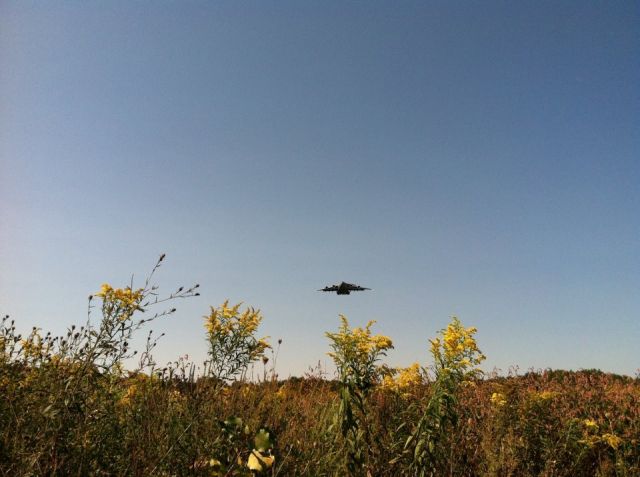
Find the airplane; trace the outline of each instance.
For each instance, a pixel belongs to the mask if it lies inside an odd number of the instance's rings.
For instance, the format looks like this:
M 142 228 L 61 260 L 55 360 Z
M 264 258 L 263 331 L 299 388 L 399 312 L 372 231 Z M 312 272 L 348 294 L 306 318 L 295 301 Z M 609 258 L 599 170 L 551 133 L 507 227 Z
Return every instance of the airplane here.
M 317 291 L 330 292 L 337 292 L 337 295 L 349 295 L 351 291 L 358 291 L 371 290 L 370 288 L 362 287 L 344 282 L 342 282 L 338 285 L 328 286 Z

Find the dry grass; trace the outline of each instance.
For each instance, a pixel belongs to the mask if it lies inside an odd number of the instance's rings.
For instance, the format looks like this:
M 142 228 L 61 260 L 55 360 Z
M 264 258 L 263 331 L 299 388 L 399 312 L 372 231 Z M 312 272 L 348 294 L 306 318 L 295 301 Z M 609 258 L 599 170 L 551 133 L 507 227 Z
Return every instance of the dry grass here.
M 176 311 L 172 307 L 154 315 L 147 310 L 160 303 L 197 294 L 198 285 L 179 289 L 162 300 L 148 278 L 143 288 L 115 289 L 105 284 L 99 293 L 102 316 L 99 324 L 70 329 L 64 337 L 43 336 L 35 327 L 28 337 L 20 336 L 7 316 L 0 324 L 0 476 L 190 476 L 195 475 L 362 476 L 640 476 L 640 379 L 607 374 L 594 370 L 576 372 L 550 371 L 483 377 L 474 368 L 483 358 L 473 337 L 476 328 L 464 328 L 456 318 L 431 344 L 435 365 L 429 369 L 415 365 L 395 374 L 378 361 L 392 345 L 390 338 L 371 334 L 369 327 L 350 329 L 345 318 L 338 333 L 328 333 L 333 355 L 341 371 L 339 381 L 326 380 L 322 373 L 276 382 L 274 369 L 259 382 L 248 382 L 242 378 L 252 362 L 269 362 L 263 354 L 270 344 L 255 335 L 262 318 L 258 311 L 223 304 L 206 317 L 206 335 L 210 348 L 206 377 L 194 377 L 195 364 L 182 360 L 159 370 L 150 354 L 156 342 L 149 337 L 137 371 L 123 371 L 121 363 L 135 353 L 129 349 L 130 338 L 143 324 Z M 144 308 L 146 319 L 135 319 Z M 150 275 L 161 265 L 163 254 Z
M 341 475 L 341 445 L 331 427 L 338 399 L 337 383 L 316 378 L 292 379 L 284 382 L 242 383 L 221 387 L 210 381 L 152 378 L 142 374 L 119 379 L 94 373 L 84 396 L 74 396 L 65 386 L 68 367 L 31 368 L 5 364 L 0 367 L 0 391 L 3 397 L 0 406 L 0 472 L 4 475 L 151 475 L 211 475 L 212 469 L 198 464 L 215 459 L 230 461 L 236 453 L 245 459 L 254 431 L 265 426 L 275 435 L 273 475 Z M 639 380 L 592 371 L 572 372 L 550 371 L 480 380 L 461 390 L 457 406 L 459 418 L 440 450 L 448 456 L 446 468 L 439 469 L 438 475 L 549 475 L 640 475 L 640 384 Z M 418 415 L 410 413 L 412 403 L 430 395 L 428 384 L 404 396 L 377 389 L 372 395 L 369 422 L 376 436 L 370 453 L 374 475 L 409 475 L 402 459 L 390 464 L 401 452 L 401 444 Z M 244 427 L 238 436 L 227 436 L 221 421 L 230 416 L 241 417 Z M 492 394 L 501 393 L 507 402 L 501 405 L 491 401 Z M 247 469 L 236 464 L 229 475 L 238 475 Z

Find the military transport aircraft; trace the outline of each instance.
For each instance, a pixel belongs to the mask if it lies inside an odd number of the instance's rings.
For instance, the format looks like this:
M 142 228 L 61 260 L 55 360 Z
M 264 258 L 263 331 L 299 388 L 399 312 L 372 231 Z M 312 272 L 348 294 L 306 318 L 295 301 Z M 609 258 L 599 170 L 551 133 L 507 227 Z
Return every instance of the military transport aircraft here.
M 338 295 L 349 295 L 351 291 L 358 291 L 371 290 L 370 288 L 362 287 L 344 282 L 342 282 L 338 285 L 328 286 L 317 291 L 330 292 L 337 292 Z

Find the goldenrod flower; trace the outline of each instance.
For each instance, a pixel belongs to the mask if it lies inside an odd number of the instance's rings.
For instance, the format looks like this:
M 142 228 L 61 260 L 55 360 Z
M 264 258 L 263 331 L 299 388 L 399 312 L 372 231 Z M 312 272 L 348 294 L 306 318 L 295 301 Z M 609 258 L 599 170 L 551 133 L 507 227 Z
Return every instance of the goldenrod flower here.
M 602 435 L 602 440 L 608 444 L 611 448 L 616 449 L 623 443 L 622 439 L 614 434 L 610 433 L 606 433 Z
M 94 294 L 94 296 L 105 298 L 109 292 L 110 293 L 112 290 L 112 288 L 109 284 L 106 283 L 102 284 L 101 289 L 100 291 Z
M 464 328 L 457 317 L 453 317 L 452 321 L 445 329 L 440 332 L 442 339 L 436 338 L 430 340 L 431 352 L 435 359 L 437 368 L 467 375 L 473 374 L 479 371 L 474 367 L 478 365 L 486 358 L 480 351 L 473 335 L 478 331 L 475 327 Z
M 557 392 L 551 391 L 543 391 L 537 394 L 537 398 L 542 401 L 546 401 L 555 398 L 558 394 Z
M 394 376 L 388 375 L 385 376 L 381 384 L 382 388 L 389 391 L 402 393 L 404 396 L 408 395 L 407 390 L 420 385 L 423 381 L 420 364 L 417 362 L 406 368 L 401 368 L 394 370 Z
M 138 388 L 136 383 L 132 383 L 127 389 L 126 393 L 122 396 L 120 400 L 120 404 L 124 406 L 128 406 L 131 402 L 131 401 L 138 393 Z
M 598 429 L 598 425 L 595 420 L 591 419 L 585 419 L 583 422 L 586 428 L 588 429 L 592 429 L 596 430 Z
M 332 351 L 328 353 L 336 365 L 342 382 L 348 382 L 355 383 L 360 391 L 366 390 L 377 383 L 381 374 L 381 367 L 376 364 L 386 353 L 386 351 L 394 347 L 392 341 L 389 337 L 381 335 L 372 335 L 371 328 L 376 321 L 369 321 L 365 327 L 350 328 L 348 321 L 344 315 L 340 315 L 341 324 L 337 332 L 333 333 L 328 332 L 324 334 L 330 339 Z
M 207 332 L 207 338 L 210 346 L 209 353 L 211 357 L 212 372 L 219 378 L 226 379 L 241 373 L 250 363 L 263 357 L 266 350 L 271 347 L 266 337 L 258 339 L 255 334 L 263 318 L 260 311 L 250 307 L 240 313 L 241 302 L 231 307 L 227 299 L 219 308 L 210 307 L 210 313 L 203 317 L 205 321 L 204 325 Z
M 103 283 L 100 291 L 93 295 L 103 299 L 103 308 L 107 313 L 112 314 L 120 321 L 125 321 L 131 317 L 135 311 L 144 311 L 140 304 L 144 298 L 144 289 L 132 290 L 130 287 L 114 289 L 110 284 Z
M 280 387 L 276 393 L 276 396 L 280 399 L 285 399 L 287 396 L 288 395 L 286 386 L 284 385 Z
M 503 394 L 498 392 L 494 392 L 491 397 L 491 403 L 495 405 L 501 407 L 503 406 L 508 402 Z

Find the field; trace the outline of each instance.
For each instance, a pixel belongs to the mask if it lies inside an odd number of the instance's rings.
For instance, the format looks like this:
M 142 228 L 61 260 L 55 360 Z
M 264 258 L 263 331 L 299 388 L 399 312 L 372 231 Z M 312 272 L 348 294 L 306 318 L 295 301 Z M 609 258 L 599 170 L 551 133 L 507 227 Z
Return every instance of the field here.
M 640 379 L 587 370 L 578 372 L 546 371 L 500 376 L 485 376 L 478 368 L 484 358 L 475 340 L 476 330 L 454 319 L 430 341 L 432 363 L 417 363 L 405 369 L 390 369 L 383 364 L 384 355 L 393 345 L 390 338 L 373 333 L 374 322 L 363 328 L 352 328 L 344 316 L 340 327 L 324 336 L 338 371 L 337 379 L 328 380 L 320 373 L 282 381 L 277 378 L 267 351 L 278 344 L 256 337 L 262 317 L 258 310 L 225 304 L 211 310 L 204 323 L 210 353 L 202 375 L 195 376 L 195 364 L 182 360 L 160 368 L 151 357 L 155 342 L 150 334 L 145 350 L 131 351 L 128 343 L 144 324 L 174 311 L 170 300 L 197 295 L 198 286 L 179 290 L 163 298 L 151 284 L 152 274 L 142 288 L 114 288 L 106 283 L 91 299 L 93 312 L 100 311 L 99 324 L 70 328 L 65 336 L 55 337 L 34 328 L 29 336 L 20 336 L 9 316 L 2 321 L 0 333 L 0 476 L 173 475 L 385 476 L 414 475 L 463 476 L 640 476 Z M 251 382 L 244 378 L 251 363 L 265 368 L 260 380 Z M 138 356 L 139 369 L 125 371 L 122 362 Z M 153 316 L 150 308 L 168 305 Z

